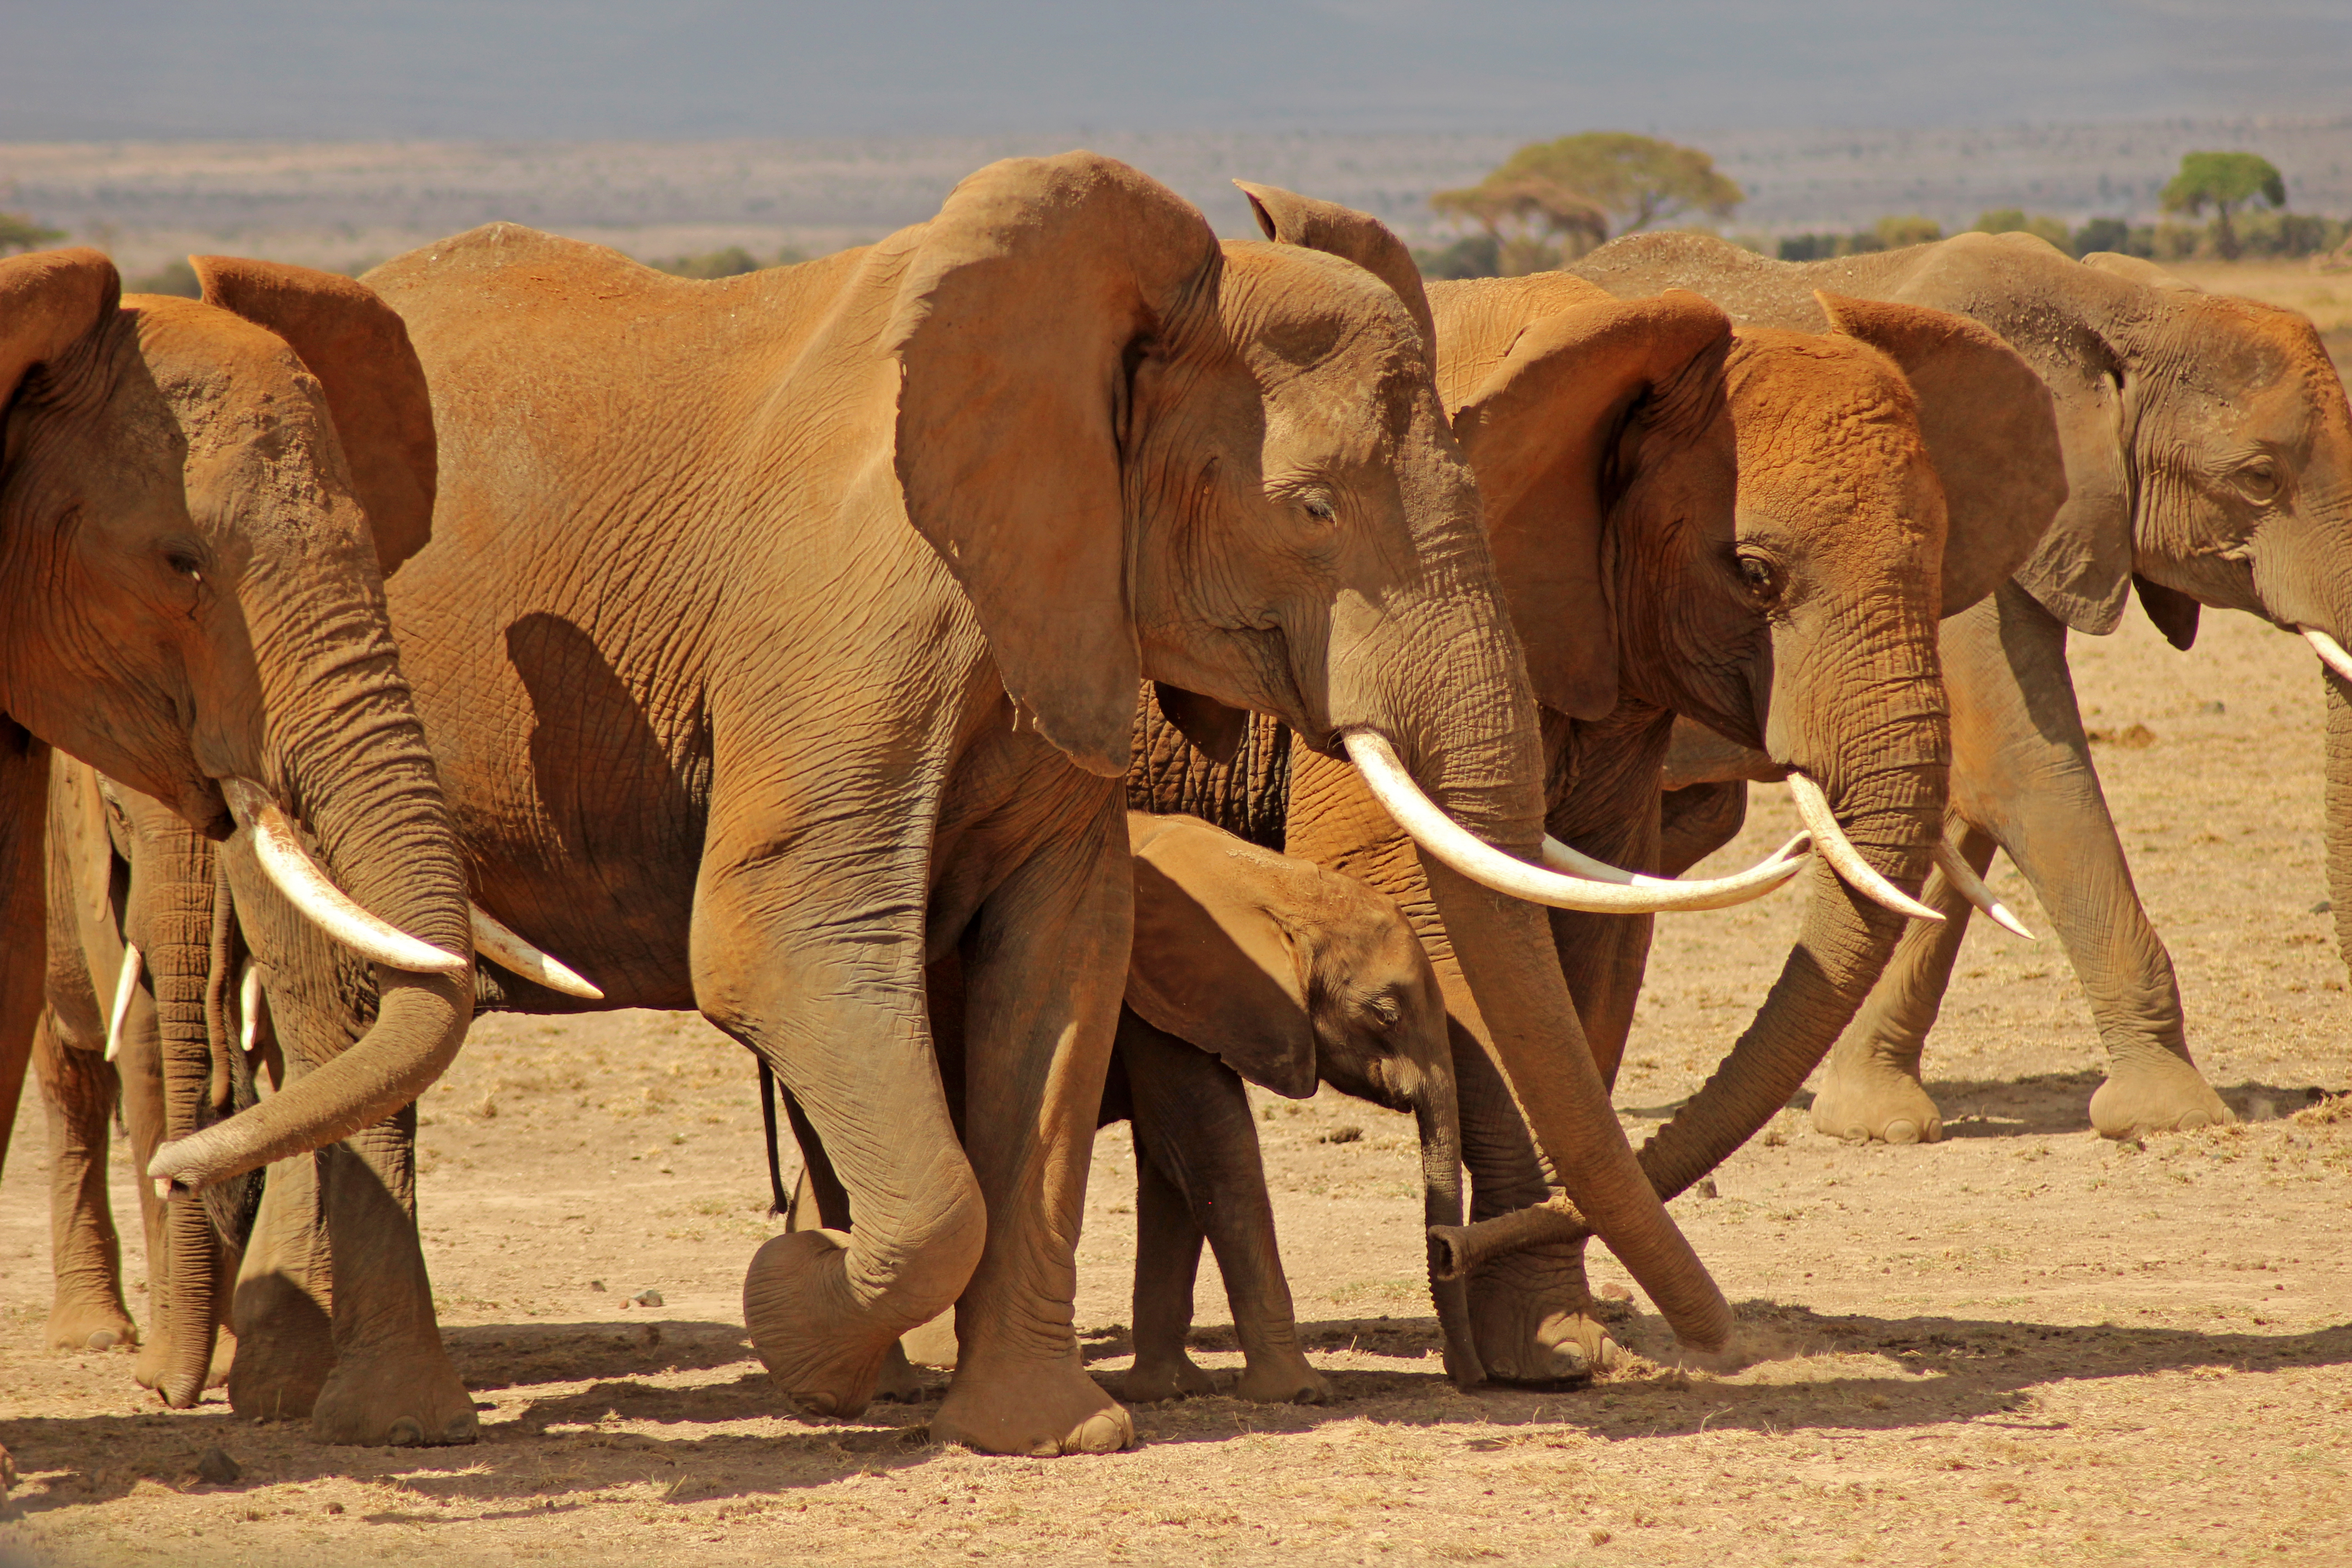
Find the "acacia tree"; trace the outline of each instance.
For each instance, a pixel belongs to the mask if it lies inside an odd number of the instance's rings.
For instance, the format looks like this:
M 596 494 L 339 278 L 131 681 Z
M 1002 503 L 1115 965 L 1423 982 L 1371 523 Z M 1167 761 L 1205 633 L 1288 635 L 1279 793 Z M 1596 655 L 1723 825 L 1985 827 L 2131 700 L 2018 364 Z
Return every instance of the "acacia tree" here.
M 1439 211 L 1472 219 L 1502 240 L 1507 250 L 1558 236 L 1578 254 L 1607 240 L 1612 232 L 1629 233 L 1692 211 L 1726 217 L 1745 196 L 1738 184 L 1716 170 L 1709 155 L 1699 150 L 1633 133 L 1596 131 L 1521 147 L 1475 186 L 1436 193 L 1431 202 Z M 1516 237 L 1505 232 L 1514 225 L 1521 231 Z
M 2285 205 L 2283 176 L 2274 165 L 2257 154 L 2232 152 L 2192 152 L 2184 155 L 2179 171 L 2159 194 L 2163 211 L 2200 215 L 2209 205 L 2215 210 L 2215 241 L 2223 258 L 2235 259 L 2241 251 L 2230 217 L 2233 208 L 2258 198 L 2275 209 Z
M 66 237 L 64 231 L 41 226 L 26 215 L 0 211 L 0 256 L 42 248 Z

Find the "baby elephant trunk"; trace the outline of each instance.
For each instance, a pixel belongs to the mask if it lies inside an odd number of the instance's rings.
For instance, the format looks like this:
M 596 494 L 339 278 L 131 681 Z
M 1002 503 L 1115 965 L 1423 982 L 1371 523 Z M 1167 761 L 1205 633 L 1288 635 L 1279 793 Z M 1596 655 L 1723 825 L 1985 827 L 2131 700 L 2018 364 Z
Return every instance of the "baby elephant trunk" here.
M 1451 1071 L 1443 1069 L 1426 1074 L 1412 1100 L 1421 1148 L 1423 1174 L 1425 1223 L 1429 1226 L 1461 1226 L 1464 1214 L 1464 1191 L 1456 1100 Z M 1437 1244 L 1431 1243 L 1431 1293 L 1443 1336 L 1445 1371 L 1457 1386 L 1467 1389 L 1485 1381 L 1485 1372 L 1471 1333 L 1466 1278 L 1440 1279 Z

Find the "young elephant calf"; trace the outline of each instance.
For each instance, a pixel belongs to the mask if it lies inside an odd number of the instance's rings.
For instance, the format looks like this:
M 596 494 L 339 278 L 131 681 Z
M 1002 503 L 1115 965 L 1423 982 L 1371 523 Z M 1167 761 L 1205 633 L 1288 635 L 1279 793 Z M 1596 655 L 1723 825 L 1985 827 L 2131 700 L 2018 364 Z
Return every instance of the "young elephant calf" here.
M 1129 813 L 1136 918 L 1127 987 L 1098 1125 L 1130 1121 L 1136 1144 L 1138 1242 L 1133 1302 L 1135 1362 L 1119 1392 L 1131 1403 L 1213 1393 L 1213 1379 L 1184 1352 L 1202 1242 L 1214 1248 L 1246 1366 L 1234 1394 L 1255 1401 L 1321 1403 L 1330 1387 L 1301 1352 L 1244 1080 L 1294 1100 L 1310 1096 L 1319 1082 L 1417 1119 L 1423 1156 L 1425 1224 L 1460 1224 L 1463 1195 L 1452 1059 L 1442 994 L 1422 945 L 1390 900 L 1341 874 L 1255 846 L 1192 816 Z M 793 1208 L 792 1229 L 848 1226 L 846 1201 L 802 1117 L 793 1118 L 808 1162 Z M 1467 1384 L 1482 1375 L 1467 1329 L 1464 1285 L 1433 1284 L 1450 1374 Z M 932 1004 L 947 1080 L 954 1083 L 959 989 L 952 975 L 934 975 Z M 920 1381 L 894 1356 L 884 1388 L 911 1394 Z

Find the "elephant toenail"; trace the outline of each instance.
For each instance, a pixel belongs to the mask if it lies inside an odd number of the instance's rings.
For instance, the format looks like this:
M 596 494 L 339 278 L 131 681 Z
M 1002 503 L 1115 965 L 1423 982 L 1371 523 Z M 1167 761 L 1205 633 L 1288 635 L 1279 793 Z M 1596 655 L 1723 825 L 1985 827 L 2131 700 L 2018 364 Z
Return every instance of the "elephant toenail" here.
M 111 1348 L 118 1341 L 118 1336 L 112 1330 L 101 1329 L 91 1332 L 87 1339 L 87 1348 L 92 1351 L 102 1351 Z
M 455 1444 L 470 1443 L 476 1439 L 478 1425 L 477 1418 L 471 1412 L 464 1412 L 452 1416 L 444 1427 L 444 1441 Z
M 1920 1131 L 1916 1123 L 1907 1120 L 1896 1120 L 1888 1123 L 1884 1133 L 1885 1141 L 1890 1144 L 1916 1144 L 1921 1141 Z
M 395 1420 L 387 1430 L 385 1444 L 392 1447 L 421 1446 L 424 1435 L 421 1424 L 413 1417 L 404 1416 Z

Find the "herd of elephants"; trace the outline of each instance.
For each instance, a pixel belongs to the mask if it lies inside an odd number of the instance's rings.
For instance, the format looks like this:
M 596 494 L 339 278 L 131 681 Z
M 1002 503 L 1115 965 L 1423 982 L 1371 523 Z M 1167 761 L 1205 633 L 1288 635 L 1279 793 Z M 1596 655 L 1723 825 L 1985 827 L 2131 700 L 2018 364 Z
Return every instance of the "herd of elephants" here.
M 482 1011 L 697 1010 L 780 1081 L 806 1163 L 790 1227 L 757 1250 L 743 1294 L 753 1347 L 800 1409 L 846 1417 L 905 1379 L 900 1337 L 951 1308 L 958 1357 L 930 1434 L 992 1453 L 1105 1452 L 1133 1441 L 1126 1407 L 1080 1363 L 1075 1250 L 1097 1126 L 1129 1120 L 1139 1153 L 1132 1401 L 1210 1390 L 1184 1349 L 1203 1242 L 1226 1279 L 1252 1399 L 1318 1399 L 1328 1386 L 1300 1352 L 1244 1080 L 1297 1098 L 1324 1083 L 1417 1117 L 1433 1306 L 1456 1382 L 1574 1383 L 1617 1354 L 1587 1292 L 1585 1246 L 1607 1244 L 1696 1357 L 1734 1354 L 1731 1309 L 1664 1206 L 1759 1131 L 1826 1059 L 1812 1121 L 1843 1139 L 1938 1140 L 1921 1053 L 1974 908 L 2017 930 L 1980 879 L 1998 848 L 2031 884 L 2080 977 L 2109 1057 L 2087 1115 L 2110 1138 L 2231 1120 L 2191 1059 L 2170 960 L 2139 904 L 2076 711 L 2066 639 L 2114 631 L 2132 600 L 2182 649 L 2205 607 L 2242 610 L 2309 640 L 2326 682 L 2326 853 L 2339 938 L 2352 939 L 2352 409 L 2314 327 L 2298 314 L 2190 288 L 2147 262 L 1981 233 L 1852 259 L 1781 264 L 1696 234 L 1623 237 L 1553 273 L 1424 285 L 1396 236 L 1362 213 L 1245 184 L 1265 242 L 1220 241 L 1200 211 L 1134 168 L 1083 152 L 982 168 L 929 221 L 826 258 L 712 282 L 672 279 L 604 248 L 498 223 L 402 255 L 357 280 L 277 262 L 197 257 L 202 300 L 124 295 L 106 257 L 77 248 L 0 259 L 0 1140 L 32 1063 L 48 1114 L 58 1350 L 137 1346 L 136 1377 L 178 1407 L 224 1381 L 233 1408 L 352 1445 L 468 1442 L 478 1416 L 438 1333 L 416 1219 L 415 1107 Z M 1713 910 L 1794 886 L 1809 900 L 1786 965 L 1716 1073 L 1636 1151 L 1611 1105 L 1658 912 Z M 140 1172 L 152 1310 L 142 1333 L 127 1312 L 105 1172 L 118 1116 Z M 1806 831 L 1750 868 L 1694 879 L 1763 781 L 1787 784 Z

